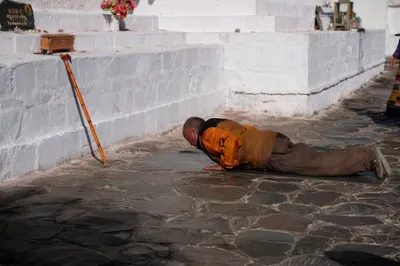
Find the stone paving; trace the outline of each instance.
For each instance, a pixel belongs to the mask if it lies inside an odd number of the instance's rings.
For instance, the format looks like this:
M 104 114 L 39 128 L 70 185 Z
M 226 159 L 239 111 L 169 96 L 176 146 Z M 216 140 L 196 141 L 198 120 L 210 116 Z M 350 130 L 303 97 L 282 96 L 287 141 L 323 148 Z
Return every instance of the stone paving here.
M 281 131 L 295 140 L 312 144 L 321 150 L 341 148 L 374 142 L 378 142 L 395 172 L 391 178 L 379 182 L 372 174 L 341 178 L 313 178 L 253 172 L 208 173 L 201 170 L 204 165 L 211 164 L 206 157 L 189 147 L 181 138 L 179 129 L 157 138 L 132 141 L 106 151 L 111 165 L 104 169 L 97 161 L 89 157 L 71 162 L 51 170 L 29 176 L 16 182 L 5 183 L 0 189 L 0 265 L 7 265 L 266 265 L 333 265 L 400 265 L 395 261 L 400 261 L 400 159 L 399 123 L 384 117 L 382 113 L 391 90 L 394 72 L 386 71 L 367 86 L 338 106 L 317 114 L 311 119 L 279 119 L 261 115 L 255 116 L 230 112 L 223 114 L 241 122 Z

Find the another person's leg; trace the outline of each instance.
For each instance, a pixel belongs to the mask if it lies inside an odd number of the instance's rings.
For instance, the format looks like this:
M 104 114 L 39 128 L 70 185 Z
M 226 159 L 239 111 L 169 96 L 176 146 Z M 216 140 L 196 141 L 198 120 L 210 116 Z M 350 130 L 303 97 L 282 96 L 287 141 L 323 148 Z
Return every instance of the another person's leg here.
M 276 142 L 271 157 L 266 169 L 278 172 L 311 176 L 343 176 L 354 175 L 361 172 L 375 172 L 378 178 L 390 175 L 390 167 L 386 160 L 375 145 L 366 146 L 354 149 L 326 152 L 318 152 L 309 145 L 303 143 L 293 144 L 284 134 L 278 134 Z

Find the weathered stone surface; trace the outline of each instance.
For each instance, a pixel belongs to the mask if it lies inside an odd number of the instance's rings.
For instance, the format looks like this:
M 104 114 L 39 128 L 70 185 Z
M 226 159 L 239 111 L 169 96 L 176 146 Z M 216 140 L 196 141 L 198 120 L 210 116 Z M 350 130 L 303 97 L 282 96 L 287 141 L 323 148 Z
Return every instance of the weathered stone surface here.
M 186 186 L 179 189 L 181 192 L 193 197 L 198 198 L 210 200 L 225 201 L 236 201 L 243 197 L 247 193 L 247 189 L 236 187 L 224 187 L 202 186 Z
M 284 202 L 288 200 L 288 199 L 285 195 L 276 193 L 258 192 L 258 191 L 254 193 L 248 198 L 248 202 L 250 203 L 259 204 L 270 205 Z
M 327 244 L 329 240 L 328 238 L 319 237 L 311 236 L 304 236 L 296 245 L 292 253 L 292 255 L 301 255 L 316 254 L 322 252 Z
M 388 212 L 383 209 L 377 206 L 369 204 L 357 203 L 346 203 L 335 206 L 331 209 L 331 213 L 332 212 L 343 215 L 354 215 L 358 214 L 365 215 L 378 215 L 386 212 Z
M 131 241 L 135 242 L 154 243 L 166 245 L 175 244 L 181 244 L 185 245 L 198 243 L 203 242 L 207 239 L 211 238 L 212 234 L 210 231 L 206 230 L 202 231 L 198 230 L 194 230 L 171 228 L 161 228 L 149 227 L 145 227 L 138 230 L 136 230 L 133 235 Z
M 273 214 L 278 212 L 274 210 L 263 206 L 251 204 L 238 203 L 236 204 L 228 204 L 210 203 L 205 206 L 209 212 L 221 214 L 229 216 L 237 216 L 241 217 L 256 216 L 272 214 Z
M 219 265 L 223 266 L 240 265 L 246 265 L 250 261 L 243 257 L 228 251 L 220 249 L 213 248 L 197 247 L 199 248 L 193 247 L 186 247 L 176 256 L 177 260 L 182 262 L 186 265 L 206 265 L 215 266 Z
M 318 206 L 322 206 L 331 205 L 335 203 L 335 202 L 341 194 L 335 192 L 331 192 L 327 191 L 329 192 L 308 192 L 301 194 L 300 194 L 296 197 L 295 201 L 305 204 L 312 204 Z
M 231 186 L 246 187 L 253 183 L 250 179 L 243 177 L 231 177 L 227 176 L 229 177 L 224 177 L 220 178 L 216 177 L 207 177 L 199 178 L 193 177 L 185 179 L 190 183 L 193 184 L 207 185 L 226 186 Z
M 32 265 L 63 265 L 67 260 L 70 265 L 98 265 L 105 264 L 111 262 L 111 259 L 107 256 L 95 251 L 75 245 L 65 243 L 61 243 L 31 251 L 24 254 L 24 259 Z
M 51 239 L 63 230 L 63 227 L 57 224 L 51 222 L 41 221 L 34 221 L 24 220 L 20 221 L 16 220 L 17 221 L 5 222 L 0 224 L 0 239 L 25 239 L 42 240 Z
M 257 187 L 261 190 L 267 192 L 286 193 L 292 192 L 297 190 L 301 188 L 298 185 L 290 183 L 280 183 L 264 181 Z
M 279 210 L 284 213 L 301 215 L 305 215 L 313 213 L 318 212 L 318 210 L 316 207 L 303 205 L 297 204 L 284 203 L 279 205 Z
M 291 249 L 294 241 L 294 237 L 292 235 L 278 232 L 271 231 L 253 230 L 242 232 L 241 234 L 240 232 L 235 239 L 235 245 L 242 251 L 251 257 L 256 258 L 261 258 L 266 256 L 271 257 L 284 257 L 287 251 Z
M 309 235 L 326 237 L 329 238 L 334 238 L 350 240 L 352 237 L 352 236 L 351 232 L 347 229 L 335 226 L 323 226 L 319 228 L 308 233 Z
M 276 229 L 290 231 L 299 232 L 303 232 L 308 226 L 313 221 L 307 218 L 295 215 L 285 214 L 274 214 L 276 215 L 271 215 L 266 217 L 262 217 L 258 220 L 257 225 L 263 228 L 270 229 Z
M 163 245 L 159 245 L 148 243 L 146 244 L 133 244 L 128 246 L 124 248 L 123 253 L 123 257 L 127 257 L 127 261 L 133 265 L 157 265 L 161 264 L 161 261 L 168 258 L 172 253 L 169 247 Z
M 360 216 L 346 216 L 326 215 L 321 215 L 317 214 L 316 216 L 315 214 L 315 218 L 323 221 L 341 225 L 344 226 L 358 226 L 371 225 L 382 224 L 383 222 L 378 219 L 374 217 Z
M 144 213 L 137 213 L 133 211 L 123 210 L 117 210 L 113 211 L 107 211 L 101 212 L 87 213 L 73 218 L 68 222 L 77 226 L 82 226 L 97 230 L 104 232 L 113 232 L 118 231 L 131 230 L 138 227 L 144 223 L 150 220 L 154 219 L 154 217 L 148 214 Z
M 214 232 L 220 232 L 224 234 L 231 234 L 232 232 L 229 226 L 229 221 L 221 217 L 212 217 L 202 216 L 196 217 L 182 216 L 178 216 L 167 222 L 165 226 L 168 228 L 186 229 L 201 230 L 208 230 Z
M 41 219 L 52 220 L 56 218 L 63 209 L 65 207 L 58 205 L 34 205 L 32 206 L 20 206 L 13 208 L 8 209 L 4 209 L 0 211 L 0 218 L 12 220 L 27 219 Z
M 194 202 L 192 198 L 185 196 L 165 196 L 167 197 L 158 198 L 153 200 L 147 201 L 141 201 L 134 205 L 135 209 L 153 214 L 158 214 L 162 215 L 171 214 L 176 214 L 190 211 Z
M 327 182 L 327 183 L 316 185 L 315 188 L 322 190 L 328 191 L 332 191 L 340 193 L 348 192 L 357 193 L 360 191 L 360 185 L 359 183 L 339 182 Z
M 6 187 L 1 189 L 0 192 L 0 207 L 6 206 L 7 205 L 15 201 L 30 197 L 32 195 L 45 193 L 46 190 L 42 187 L 34 186 L 17 186 L 13 187 Z

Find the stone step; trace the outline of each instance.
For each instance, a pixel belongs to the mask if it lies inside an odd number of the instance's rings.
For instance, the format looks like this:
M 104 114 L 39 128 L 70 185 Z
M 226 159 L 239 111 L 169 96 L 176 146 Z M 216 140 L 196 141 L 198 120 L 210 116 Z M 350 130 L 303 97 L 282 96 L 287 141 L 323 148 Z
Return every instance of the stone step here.
M 234 32 L 237 28 L 242 32 L 285 32 L 294 31 L 311 30 L 313 27 L 313 23 L 307 18 L 286 17 L 264 16 L 186 16 L 174 16 L 172 17 L 164 16 L 159 18 L 159 29 L 180 32 Z
M 167 15 L 171 16 L 182 15 L 190 16 L 207 15 L 255 15 L 255 0 L 199 0 L 195 1 L 185 0 L 144 0 L 138 1 L 138 5 L 135 11 L 135 15 Z M 54 1 L 32 0 L 27 0 L 23 2 L 32 3 L 34 8 L 45 9 L 59 9 L 100 12 L 100 5 L 101 1 L 97 0 L 83 0 Z
M 45 10 L 35 10 L 34 13 L 36 29 L 45 30 L 52 32 L 56 32 L 60 29 L 64 30 L 95 31 L 101 31 L 108 30 L 108 26 L 106 18 L 100 11 L 96 12 L 73 11 Z M 147 16 L 130 15 L 124 20 L 127 29 L 139 31 L 149 31 L 157 29 L 157 17 L 153 16 Z
M 178 32 L 155 31 L 149 32 L 135 32 L 131 31 L 119 32 L 75 32 L 71 31 L 67 33 L 75 34 L 75 50 L 80 51 L 84 50 L 89 51 L 101 49 L 114 49 L 128 47 L 134 47 L 146 45 L 150 46 L 165 45 L 186 44 L 185 34 Z M 0 54 L 31 53 L 38 51 L 40 47 L 40 33 L 27 33 L 19 34 L 11 32 L 0 32 Z
M 161 133 L 183 123 L 190 116 L 209 116 L 224 103 L 224 93 L 220 85 L 220 71 L 222 67 L 222 51 L 218 45 L 175 45 L 153 47 L 143 46 L 133 49 L 123 48 L 117 53 L 113 51 L 99 51 L 87 53 L 71 52 L 72 60 L 71 66 L 102 145 L 107 147 L 129 137 Z M 31 171 L 50 167 L 68 159 L 89 153 L 89 147 L 64 65 L 59 55 L 45 56 L 28 54 L 0 55 L 0 157 L 3 161 L 0 165 L 0 180 L 15 177 Z
M 316 5 L 306 5 L 306 3 L 286 1 L 270 0 L 257 0 L 256 5 L 256 14 L 259 15 L 268 16 L 291 17 L 306 17 L 311 19 L 315 19 L 315 13 Z

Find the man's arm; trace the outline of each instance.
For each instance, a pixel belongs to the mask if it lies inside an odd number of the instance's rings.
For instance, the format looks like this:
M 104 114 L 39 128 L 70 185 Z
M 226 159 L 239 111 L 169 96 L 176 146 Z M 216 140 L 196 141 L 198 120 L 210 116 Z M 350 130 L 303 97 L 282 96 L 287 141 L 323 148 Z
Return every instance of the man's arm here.
M 232 169 L 239 165 L 238 156 L 238 150 L 240 146 L 240 141 L 238 136 L 228 131 L 218 128 L 214 127 L 206 130 L 202 135 L 201 140 L 204 147 L 206 151 L 210 157 L 219 158 L 219 161 L 214 160 L 221 166 L 226 169 Z

